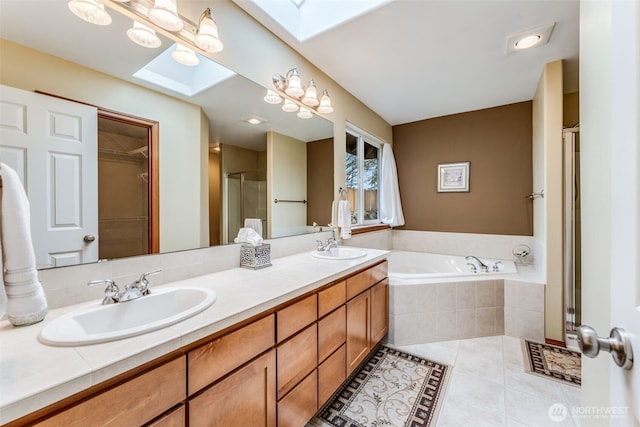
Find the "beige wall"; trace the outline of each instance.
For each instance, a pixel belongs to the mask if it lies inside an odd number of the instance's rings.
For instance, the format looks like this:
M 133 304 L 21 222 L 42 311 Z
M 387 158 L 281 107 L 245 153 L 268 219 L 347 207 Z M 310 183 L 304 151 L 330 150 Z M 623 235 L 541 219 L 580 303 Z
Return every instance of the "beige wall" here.
M 579 101 L 580 99 L 579 92 L 572 92 L 574 93 L 563 94 L 563 127 L 573 127 L 579 124 L 580 119 L 579 114 Z
M 532 128 L 531 101 L 425 120 L 393 127 L 393 146 L 398 170 L 399 182 L 406 225 L 402 228 L 410 230 L 455 232 L 514 235 L 531 235 L 533 231 L 532 202 L 524 197 L 532 191 L 532 179 L 531 136 Z M 461 162 L 470 161 L 470 193 L 437 193 L 437 167 L 438 163 Z
M 326 184 L 332 181 L 334 176 L 333 153 L 333 138 L 329 139 L 309 142 L 306 144 L 307 152 L 307 194 L 308 198 L 307 211 L 307 224 L 309 225 L 315 222 L 322 226 L 324 226 L 331 222 L 331 208 L 334 197 L 332 191 L 333 187 Z
M 30 91 L 39 90 L 124 113 L 160 122 L 160 251 L 166 252 L 200 247 L 204 237 L 208 242 L 208 230 L 202 230 L 201 189 L 203 185 L 203 177 L 201 171 L 202 142 L 201 135 L 201 116 L 200 107 L 126 82 L 47 54 L 42 53 L 5 40 L 0 40 L 0 83 Z
M 305 231 L 307 216 L 307 207 L 305 203 L 291 202 L 283 202 L 275 203 L 274 199 L 302 201 L 307 199 L 307 151 L 305 142 L 273 132 L 267 132 L 267 139 L 267 237 L 270 238 L 298 234 Z
M 546 282 L 545 293 L 545 337 L 564 342 L 563 273 L 563 230 L 562 131 L 563 109 L 562 74 L 562 61 L 556 61 L 545 65 L 533 102 L 533 131 L 534 173 L 534 190 L 544 189 L 545 197 L 534 200 L 534 236 L 545 248 L 541 265 Z

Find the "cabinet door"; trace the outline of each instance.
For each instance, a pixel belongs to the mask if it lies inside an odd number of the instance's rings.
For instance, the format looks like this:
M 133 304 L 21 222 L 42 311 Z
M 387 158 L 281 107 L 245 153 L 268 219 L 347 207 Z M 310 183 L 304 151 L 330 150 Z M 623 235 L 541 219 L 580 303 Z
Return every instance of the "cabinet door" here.
M 351 300 L 347 304 L 347 375 L 350 375 L 354 370 L 366 357 L 370 350 L 370 331 L 369 327 L 370 315 L 370 291 L 366 291 Z
M 182 356 L 176 359 L 114 387 L 57 414 L 37 424 L 39 426 L 77 426 L 81 427 L 94 426 L 112 426 L 141 425 L 153 419 L 183 401 L 186 396 L 186 358 Z
M 388 279 L 383 280 L 371 288 L 371 327 L 370 344 L 372 348 L 387 334 L 388 330 Z
M 278 413 L 278 427 L 297 427 L 304 426 L 313 416 L 317 410 L 317 399 L 318 385 L 317 370 L 314 370 L 305 378 L 288 394 L 281 400 L 277 403 Z
M 275 370 L 276 361 L 275 350 L 271 350 L 248 364 L 194 398 L 188 402 L 189 426 L 228 427 L 276 427 Z

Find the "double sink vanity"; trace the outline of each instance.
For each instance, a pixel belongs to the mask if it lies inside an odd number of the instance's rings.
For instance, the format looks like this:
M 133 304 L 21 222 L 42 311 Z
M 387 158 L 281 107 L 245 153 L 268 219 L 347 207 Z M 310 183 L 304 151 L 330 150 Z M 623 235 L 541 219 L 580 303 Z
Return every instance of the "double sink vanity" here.
M 101 306 L 99 301 L 53 310 L 43 323 L 16 329 L 4 321 L 0 328 L 2 339 L 0 358 L 1 386 L 0 425 L 44 425 L 267 426 L 303 426 L 368 355 L 388 331 L 388 288 L 386 250 L 341 248 L 343 253 L 323 254 L 305 252 L 272 260 L 273 267 L 260 270 L 236 268 L 151 288 L 151 294 L 129 302 Z M 90 319 L 91 329 L 77 327 Z M 118 325 L 111 324 L 115 312 Z

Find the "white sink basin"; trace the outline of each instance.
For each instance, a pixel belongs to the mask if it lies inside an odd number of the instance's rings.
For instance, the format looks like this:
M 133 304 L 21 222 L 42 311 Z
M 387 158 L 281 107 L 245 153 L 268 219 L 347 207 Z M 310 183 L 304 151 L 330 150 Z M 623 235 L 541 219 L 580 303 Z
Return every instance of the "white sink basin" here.
M 364 256 L 368 253 L 364 250 L 355 248 L 343 247 L 337 247 L 339 248 L 334 248 L 327 251 L 315 251 L 311 252 L 311 255 L 317 258 L 323 259 L 340 260 L 356 259 Z
M 208 289 L 184 287 L 186 288 L 164 288 L 152 289 L 151 294 L 131 301 L 107 305 L 96 304 L 87 308 L 66 314 L 54 320 L 43 328 L 40 334 L 40 340 L 46 344 L 64 346 L 82 345 L 99 343 L 116 340 L 146 333 L 171 325 L 193 316 L 211 306 L 216 300 L 216 293 Z

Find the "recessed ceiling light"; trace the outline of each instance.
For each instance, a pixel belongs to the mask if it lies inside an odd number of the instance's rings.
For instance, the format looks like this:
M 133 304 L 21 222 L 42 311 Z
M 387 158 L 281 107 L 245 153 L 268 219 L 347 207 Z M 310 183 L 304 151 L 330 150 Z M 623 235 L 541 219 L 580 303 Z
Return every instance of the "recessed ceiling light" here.
M 518 49 L 526 49 L 532 47 L 540 42 L 541 38 L 541 36 L 536 34 L 537 35 L 530 35 L 526 36 L 515 42 L 515 47 Z
M 257 116 L 253 115 L 249 117 L 242 120 L 252 125 L 258 125 L 263 123 L 267 121 L 267 120 Z
M 535 46 L 540 46 L 548 43 L 556 23 L 552 22 L 547 24 L 509 35 L 507 39 L 506 53 L 510 53 L 523 50 Z

